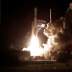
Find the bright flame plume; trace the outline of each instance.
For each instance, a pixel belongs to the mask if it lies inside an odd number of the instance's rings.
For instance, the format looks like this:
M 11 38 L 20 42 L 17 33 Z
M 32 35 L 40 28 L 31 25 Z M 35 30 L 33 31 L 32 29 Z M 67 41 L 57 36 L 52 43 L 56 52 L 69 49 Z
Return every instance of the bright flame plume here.
M 29 48 L 23 48 L 23 51 L 30 51 L 31 56 L 42 56 L 43 54 L 43 48 L 40 47 L 39 40 L 37 36 L 33 35 L 32 35 L 30 43 L 28 47 Z

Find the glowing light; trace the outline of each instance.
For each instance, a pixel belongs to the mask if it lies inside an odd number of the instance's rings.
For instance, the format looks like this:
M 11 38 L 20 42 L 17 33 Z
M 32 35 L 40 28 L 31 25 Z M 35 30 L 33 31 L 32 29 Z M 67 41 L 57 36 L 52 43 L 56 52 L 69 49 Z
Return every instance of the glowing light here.
M 43 46 L 45 47 L 41 48 L 39 42 L 40 44 L 38 37 L 34 35 L 32 35 L 29 45 L 27 48 L 23 48 L 22 51 L 30 51 L 30 54 L 32 55 L 29 55 L 34 57 L 37 56 L 43 56 L 49 58 L 47 56 L 49 55 L 51 50 L 54 46 L 54 45 L 58 44 L 55 42 L 55 39 L 56 35 L 49 36 L 49 37 L 46 44 L 43 44 Z
M 32 57 L 33 56 L 42 56 L 43 54 L 43 48 L 41 48 L 39 44 L 39 40 L 37 36 L 33 35 L 31 38 L 30 44 L 29 44 L 28 48 L 24 48 L 21 50 L 26 51 L 30 51 Z
M 33 35 L 31 39 L 31 41 L 29 47 L 30 48 L 34 48 L 34 47 L 38 48 L 39 46 L 39 41 L 37 36 Z
M 32 32 L 32 36 L 29 44 L 27 48 L 23 48 L 22 51 L 29 51 L 30 52 L 30 56 L 33 56 L 33 58 L 37 56 L 45 57 L 43 58 L 47 60 L 48 59 L 52 59 L 53 60 L 55 56 L 54 57 L 54 53 L 51 52 L 54 52 L 56 50 L 57 51 L 59 47 L 60 49 L 60 47 L 59 43 L 54 40 L 58 38 L 58 34 L 60 31 L 61 30 L 57 30 L 57 28 L 55 28 L 52 24 L 50 27 L 49 23 L 46 28 L 44 30 L 44 32 L 43 32 L 46 37 L 48 37 L 46 44 L 43 44 L 43 49 L 40 45 L 40 42 L 37 36 L 34 35 L 34 32 Z M 41 26 L 44 27 L 44 25 Z M 31 30 L 34 31 L 34 30 L 35 29 Z M 34 27 L 33 26 L 33 28 L 34 28 Z M 55 33 L 54 34 L 54 32 L 55 32 Z M 61 33 L 62 33 L 63 32 L 61 32 Z
M 41 24 L 41 27 L 44 28 L 45 26 L 45 24 Z
M 47 44 L 43 44 L 44 46 L 44 54 L 45 58 L 49 59 L 48 58 L 48 57 L 50 54 L 50 52 L 54 46 L 55 44 L 56 46 L 55 40 L 55 36 L 49 36 L 48 41 L 47 39 Z

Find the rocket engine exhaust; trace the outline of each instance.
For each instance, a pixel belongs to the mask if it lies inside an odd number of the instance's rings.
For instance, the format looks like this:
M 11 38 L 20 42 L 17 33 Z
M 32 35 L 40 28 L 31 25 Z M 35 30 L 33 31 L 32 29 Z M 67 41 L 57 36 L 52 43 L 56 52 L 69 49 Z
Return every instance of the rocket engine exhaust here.
M 41 24 L 39 29 L 42 29 L 40 28 L 44 27 L 43 34 L 47 37 L 47 41 L 44 45 L 44 42 L 43 45 L 42 43 L 43 47 L 40 46 L 40 42 L 37 34 L 38 34 L 38 30 L 36 30 L 37 24 L 37 20 L 38 22 L 37 17 L 37 8 L 35 8 L 34 11 L 34 21 L 32 25 L 32 33 L 30 43 L 28 47 L 27 48 L 23 48 L 22 51 L 29 51 L 30 52 L 30 56 L 37 57 L 35 56 L 43 57 L 45 61 L 46 60 L 56 60 L 56 58 L 58 54 L 56 54 L 57 51 L 58 53 L 61 47 L 61 45 L 59 41 L 56 42 L 56 39 L 60 39 L 59 38 L 58 34 L 61 33 L 62 35 L 63 31 L 62 26 L 61 28 L 57 28 L 54 24 L 58 24 L 57 23 L 53 23 L 51 17 L 51 8 L 50 11 L 50 19 L 49 23 L 46 24 L 47 25 L 45 28 L 45 24 L 42 24 Z

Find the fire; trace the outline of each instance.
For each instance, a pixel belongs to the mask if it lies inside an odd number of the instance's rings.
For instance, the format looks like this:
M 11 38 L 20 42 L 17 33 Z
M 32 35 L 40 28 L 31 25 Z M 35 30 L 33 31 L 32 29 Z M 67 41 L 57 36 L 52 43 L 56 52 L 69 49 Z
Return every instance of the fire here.
M 49 36 L 49 37 L 46 44 L 42 44 L 44 45 L 44 55 L 45 59 L 49 59 L 49 55 L 51 58 L 51 54 L 52 48 L 53 48 L 59 44 L 56 42 L 55 43 L 55 39 L 56 35 L 51 35 L 53 36 Z
M 47 44 L 43 44 L 44 47 L 42 47 L 44 48 L 40 47 L 40 42 L 37 36 L 33 35 L 32 36 L 29 44 L 30 45 L 26 48 L 21 49 L 24 51 L 29 51 L 31 55 L 31 56 L 35 57 L 36 56 L 47 56 L 48 55 L 48 51 L 49 53 L 50 51 L 53 46 L 53 44 L 55 44 L 54 40 L 54 36 L 50 36 L 47 42 Z
M 34 17 L 35 15 L 34 20 L 34 24 L 32 24 L 32 34 L 30 42 L 27 48 L 23 48 L 22 51 L 29 51 L 30 52 L 30 56 L 34 57 L 39 56 L 37 57 L 42 57 L 46 60 L 52 60 L 56 58 L 53 58 L 57 56 L 56 52 L 58 52 L 58 51 L 61 47 L 61 45 L 59 39 L 59 35 L 62 34 L 63 34 L 63 28 L 61 26 L 57 26 L 61 23 L 58 24 L 58 22 L 54 22 L 54 24 L 51 19 L 51 8 L 50 11 L 50 22 L 46 24 L 47 23 L 41 23 L 41 19 L 38 25 L 37 22 L 37 10 L 35 7 L 35 12 Z M 43 48 L 40 46 L 40 42 L 37 35 L 38 35 L 39 31 L 42 31 L 43 33 L 47 38 L 47 40 L 46 44 L 42 44 Z M 56 41 L 57 38 L 58 41 Z
M 39 46 L 39 40 L 37 36 L 33 35 L 31 39 L 31 41 L 29 47 L 30 48 L 36 48 L 34 47 L 38 48 Z
M 40 46 L 40 42 L 37 35 L 34 34 L 34 30 L 31 31 L 33 31 L 32 34 L 30 42 L 27 48 L 23 48 L 22 51 L 29 51 L 30 52 L 30 56 L 34 57 L 39 56 L 37 57 L 42 57 L 46 60 L 53 60 L 57 57 L 54 55 L 58 55 L 56 53 L 61 47 L 59 42 L 58 41 L 56 42 L 55 40 L 56 38 L 59 39 L 58 34 L 59 33 L 61 32 L 62 34 L 61 29 L 57 28 L 52 25 L 47 25 L 47 26 L 44 30 L 44 35 L 48 38 L 46 44 L 41 44 L 44 46 L 42 47 Z
M 39 40 L 37 36 L 33 35 L 32 35 L 30 43 L 28 47 L 29 48 L 23 48 L 23 51 L 30 51 L 31 56 L 42 56 L 43 54 L 43 48 L 40 47 Z

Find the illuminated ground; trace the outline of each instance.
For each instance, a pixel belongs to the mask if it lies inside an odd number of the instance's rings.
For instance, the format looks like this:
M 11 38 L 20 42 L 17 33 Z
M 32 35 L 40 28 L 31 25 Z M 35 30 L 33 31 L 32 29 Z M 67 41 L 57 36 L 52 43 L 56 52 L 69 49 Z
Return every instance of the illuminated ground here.
M 7 70 L 7 72 L 9 71 L 10 72 L 25 72 L 23 71 L 28 72 L 28 71 L 31 72 L 37 72 L 37 71 L 41 72 L 46 71 L 50 71 L 48 72 L 53 71 L 53 72 L 56 71 L 63 70 L 67 71 L 72 70 L 72 64 L 64 63 L 59 63 L 47 61 L 31 61 L 33 62 L 30 61 L 28 62 L 26 62 L 18 66 L 13 66 L 9 67 L 11 66 L 5 67 L 5 70 Z

